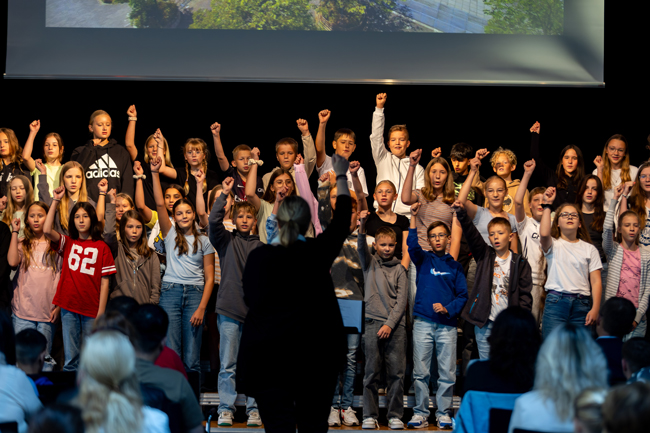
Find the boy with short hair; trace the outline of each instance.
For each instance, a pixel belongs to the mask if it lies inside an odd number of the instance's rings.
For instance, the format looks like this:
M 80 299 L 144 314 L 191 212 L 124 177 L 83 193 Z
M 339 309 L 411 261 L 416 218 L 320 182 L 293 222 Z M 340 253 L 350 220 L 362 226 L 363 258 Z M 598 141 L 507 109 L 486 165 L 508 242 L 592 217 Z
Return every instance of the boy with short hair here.
M 264 175 L 262 178 L 264 191 L 267 189 L 270 178 L 274 171 L 281 168 L 290 171 L 295 180 L 294 162 L 299 153 L 298 145 L 297 141 L 290 137 L 286 137 L 279 140 L 275 145 L 276 157 L 280 165 Z M 309 131 L 308 122 L 303 119 L 297 119 L 297 125 L 302 135 L 304 167 L 308 179 L 312 173 L 316 163 L 316 151 L 313 139 Z
M 25 329 L 16 334 L 15 338 L 16 352 L 16 367 L 24 371 L 30 378 L 41 373 L 45 362 L 45 358 L 47 354 L 47 341 L 44 335 L 35 329 Z
M 488 224 L 489 246 L 485 241 L 459 201 L 457 201 L 451 206 L 455 211 L 477 265 L 475 281 L 467 303 L 461 314 L 463 319 L 475 326 L 475 335 L 480 357 L 486 360 L 489 356 L 489 345 L 488 340 L 494 320 L 499 313 L 510 306 L 519 306 L 530 311 L 532 306 L 531 290 L 532 286 L 531 268 L 527 260 L 519 254 L 512 252 L 509 247 L 513 234 L 509 220 L 499 217 L 492 219 Z
M 242 202 L 247 201 L 245 190 L 246 183 L 249 179 L 248 176 L 252 159 L 251 148 L 244 144 L 236 146 L 233 150 L 233 159 L 229 162 L 224 152 L 220 136 L 221 125 L 215 122 L 211 127 L 213 138 L 215 152 L 220 168 L 223 173 L 224 177 L 231 177 L 235 180 L 232 189 L 236 202 Z M 256 193 L 261 199 L 265 190 L 261 176 L 250 180 L 256 182 Z
M 646 341 L 643 337 L 633 337 L 624 343 L 622 349 L 622 369 L 628 384 L 637 381 L 650 382 L 650 342 Z
M 415 399 L 414 415 L 408 423 L 409 428 L 428 428 L 429 406 L 429 387 L 431 364 L 434 353 L 438 363 L 438 387 L 436 393 L 437 410 L 436 415 L 438 428 L 452 429 L 451 415 L 453 392 L 456 375 L 457 318 L 467 301 L 467 286 L 462 267 L 453 257 L 445 252 L 452 231 L 441 221 L 435 221 L 427 228 L 427 239 L 433 251 L 423 250 L 418 241 L 415 217 L 421 204 L 417 203 L 410 207 L 412 216 L 407 242 L 411 259 L 417 270 L 417 289 L 413 311 L 413 352 Z
M 209 218 L 209 239 L 220 257 L 221 279 L 216 302 L 217 322 L 220 338 L 219 348 L 220 368 L 218 383 L 218 392 L 220 397 L 218 426 L 232 426 L 237 394 L 236 389 L 236 365 L 241 335 L 248 308 L 245 303 L 242 282 L 243 273 L 249 253 L 254 249 L 263 245 L 258 236 L 251 233 L 256 224 L 256 212 L 252 204 L 245 202 L 234 203 L 232 213 L 235 230 L 228 232 L 223 225 L 226 201 L 235 182 L 231 176 L 223 180 L 221 193 L 214 202 Z M 261 421 L 255 400 L 249 396 L 247 403 L 248 426 L 260 426 Z
M 332 171 L 333 168 L 330 156 L 326 154 L 325 143 L 325 135 L 327 123 L 332 113 L 328 110 L 322 110 L 319 114 L 319 125 L 315 145 L 317 154 L 316 165 L 319 177 L 328 172 Z M 345 128 L 337 130 L 334 136 L 334 140 L 332 144 L 336 154 L 341 156 L 348 160 L 356 148 L 356 135 L 352 130 Z M 364 169 L 360 167 L 358 170 L 357 175 L 362 186 L 365 197 L 368 193 Z M 354 184 L 352 175 L 348 169 L 347 176 L 349 189 L 354 191 Z
M 395 258 L 396 234 L 390 227 L 381 227 L 376 231 L 374 241 L 372 245 L 376 253 L 372 256 L 366 241 L 365 223 L 369 212 L 364 210 L 360 215 L 361 223 L 359 229 L 357 248 L 365 281 L 365 331 L 362 345 L 366 358 L 363 394 L 363 418 L 362 429 L 376 429 L 379 415 L 378 398 L 378 390 L 382 365 L 386 365 L 388 422 L 390 429 L 403 429 L 404 425 L 401 420 L 403 413 L 404 380 L 406 364 L 405 358 L 407 339 L 405 323 L 405 317 L 408 289 L 408 281 L 406 271 L 399 259 Z
M 406 125 L 394 125 L 389 129 L 388 144 L 389 152 L 386 148 L 383 137 L 385 126 L 384 108 L 387 97 L 386 93 L 381 93 L 376 96 L 376 107 L 373 114 L 372 131 L 370 137 L 373 159 L 377 169 L 377 183 L 384 180 L 389 180 L 397 186 L 397 200 L 393 202 L 392 210 L 396 213 L 410 218 L 410 206 L 404 204 L 401 199 L 403 187 L 409 168 L 409 156 L 406 151 L 410 145 L 409 135 Z M 424 169 L 418 164 L 415 171 L 413 189 L 419 189 L 425 186 Z M 374 204 L 375 210 L 378 206 L 376 200 Z
M 609 385 L 612 386 L 625 382 L 626 378 L 622 368 L 622 358 L 623 338 L 634 329 L 633 325 L 636 315 L 636 308 L 631 301 L 622 297 L 612 297 L 605 302 L 600 310 L 600 314 L 597 323 L 596 329 L 598 336 L 596 340 L 603 352 L 607 360 L 609 373 Z
M 520 179 L 512 180 L 512 172 L 516 169 L 517 163 L 517 156 L 509 149 L 499 147 L 492 155 L 490 161 L 495 174 L 505 180 L 508 189 L 507 194 L 504 200 L 503 209 L 504 211 L 514 215 L 515 209 L 514 202 L 514 198 L 520 186 Z M 529 206 L 529 194 L 526 190 L 524 197 L 524 206 L 525 214 L 530 217 L 531 213 Z M 486 198 L 484 207 L 487 207 L 487 200 Z M 483 189 L 483 184 L 478 185 Z

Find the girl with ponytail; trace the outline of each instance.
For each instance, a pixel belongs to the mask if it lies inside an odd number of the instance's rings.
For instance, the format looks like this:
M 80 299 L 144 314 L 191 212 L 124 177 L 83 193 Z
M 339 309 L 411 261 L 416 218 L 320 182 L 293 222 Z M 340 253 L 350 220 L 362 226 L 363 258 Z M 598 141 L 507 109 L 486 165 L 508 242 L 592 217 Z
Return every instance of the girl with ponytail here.
M 79 381 L 79 394 L 75 402 L 81 410 L 86 433 L 138 433 L 169 432 L 169 419 L 163 412 L 143 405 L 138 379 L 136 373 L 136 361 L 135 352 L 126 335 L 114 330 L 102 330 L 87 338 L 81 355 Z
M 299 418 L 281 420 L 282 424 L 291 423 L 301 429 L 307 429 L 316 425 L 326 425 L 332 393 L 339 373 L 346 364 L 347 342 L 330 272 L 333 263 L 350 232 L 352 205 L 347 180 L 348 160 L 336 154 L 332 158 L 337 184 L 337 202 L 332 221 L 318 238 L 304 238 L 310 223 L 310 211 L 307 202 L 299 197 L 287 196 L 279 207 L 277 217 L 280 229 L 280 245 L 264 245 L 249 253 L 243 277 L 243 293 L 248 311 L 243 328 L 239 352 L 237 388 L 257 400 L 262 419 L 269 430 L 278 428 L 275 414 L 281 408 L 295 406 L 294 414 L 300 414 Z M 289 348 L 297 341 L 318 343 L 301 345 L 301 350 L 308 359 L 318 359 L 322 367 L 315 375 L 311 363 L 297 363 Z M 323 396 L 318 402 L 301 398 L 306 393 Z M 273 357 L 260 357 L 259 353 L 275 353 Z M 318 318 L 313 320 L 316 309 Z M 279 278 L 267 278 L 272 274 Z

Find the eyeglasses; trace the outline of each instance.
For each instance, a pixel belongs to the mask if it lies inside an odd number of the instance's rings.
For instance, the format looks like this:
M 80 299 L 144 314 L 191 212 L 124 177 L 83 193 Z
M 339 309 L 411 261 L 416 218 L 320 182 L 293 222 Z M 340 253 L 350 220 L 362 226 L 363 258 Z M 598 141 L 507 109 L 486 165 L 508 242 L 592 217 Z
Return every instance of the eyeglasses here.
M 579 217 L 578 213 L 572 212 L 574 213 L 564 212 L 563 212 L 559 214 L 560 219 L 561 218 L 570 219 L 576 219 Z
M 620 148 L 608 147 L 608 151 L 611 153 L 624 154 L 625 152 L 625 148 Z
M 197 156 L 202 154 L 204 152 L 201 150 L 194 149 L 192 150 L 188 150 L 187 149 L 186 154 L 191 155 L 197 155 Z
M 644 180 L 650 178 L 650 175 L 640 175 L 639 178 L 640 180 Z
M 428 235 L 428 238 L 431 239 L 439 239 L 441 240 L 448 236 L 448 235 L 444 233 L 440 233 L 438 234 L 434 234 Z

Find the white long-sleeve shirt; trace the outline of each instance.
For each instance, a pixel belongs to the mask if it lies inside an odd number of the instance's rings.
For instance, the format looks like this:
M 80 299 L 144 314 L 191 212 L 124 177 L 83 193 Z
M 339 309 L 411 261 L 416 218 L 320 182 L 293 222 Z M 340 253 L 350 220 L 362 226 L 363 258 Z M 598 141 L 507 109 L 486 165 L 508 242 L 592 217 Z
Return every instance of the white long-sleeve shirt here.
M 401 198 L 403 188 L 410 164 L 408 155 L 401 159 L 396 156 L 387 150 L 383 137 L 385 125 L 384 108 L 376 108 L 373 114 L 372 131 L 370 138 L 373 158 L 377 169 L 377 173 L 376 184 L 384 180 L 389 180 L 395 184 L 398 196 L 393 205 L 393 211 L 398 214 L 403 215 L 410 218 L 410 206 L 404 204 Z M 415 171 L 412 190 L 420 189 L 425 186 L 424 169 L 418 164 Z M 378 208 L 376 200 L 373 207 Z

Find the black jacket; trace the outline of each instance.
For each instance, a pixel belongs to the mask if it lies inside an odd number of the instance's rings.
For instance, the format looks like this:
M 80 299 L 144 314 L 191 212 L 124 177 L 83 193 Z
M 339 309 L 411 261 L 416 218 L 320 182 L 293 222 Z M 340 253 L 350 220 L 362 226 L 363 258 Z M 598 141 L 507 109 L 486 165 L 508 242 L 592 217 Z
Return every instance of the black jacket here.
M 492 303 L 491 293 L 496 252 L 491 246 L 487 244 L 464 210 L 459 210 L 457 215 L 472 254 L 477 262 L 476 275 L 474 285 L 470 290 L 468 301 L 460 316 L 470 323 L 481 328 L 486 324 L 489 319 Z M 508 306 L 519 306 L 530 311 L 532 307 L 532 271 L 527 259 L 511 251 L 511 256 L 508 295 Z
M 117 193 L 125 193 L 134 198 L 134 183 L 131 158 L 126 148 L 118 144 L 115 139 L 110 139 L 108 144 L 101 146 L 95 146 L 91 139 L 83 146 L 77 147 L 73 152 L 70 159 L 79 163 L 83 166 L 85 173 L 87 190 L 89 197 L 96 202 L 99 195 L 98 184 L 102 179 L 106 178 L 108 182 L 108 190 L 115 188 Z

